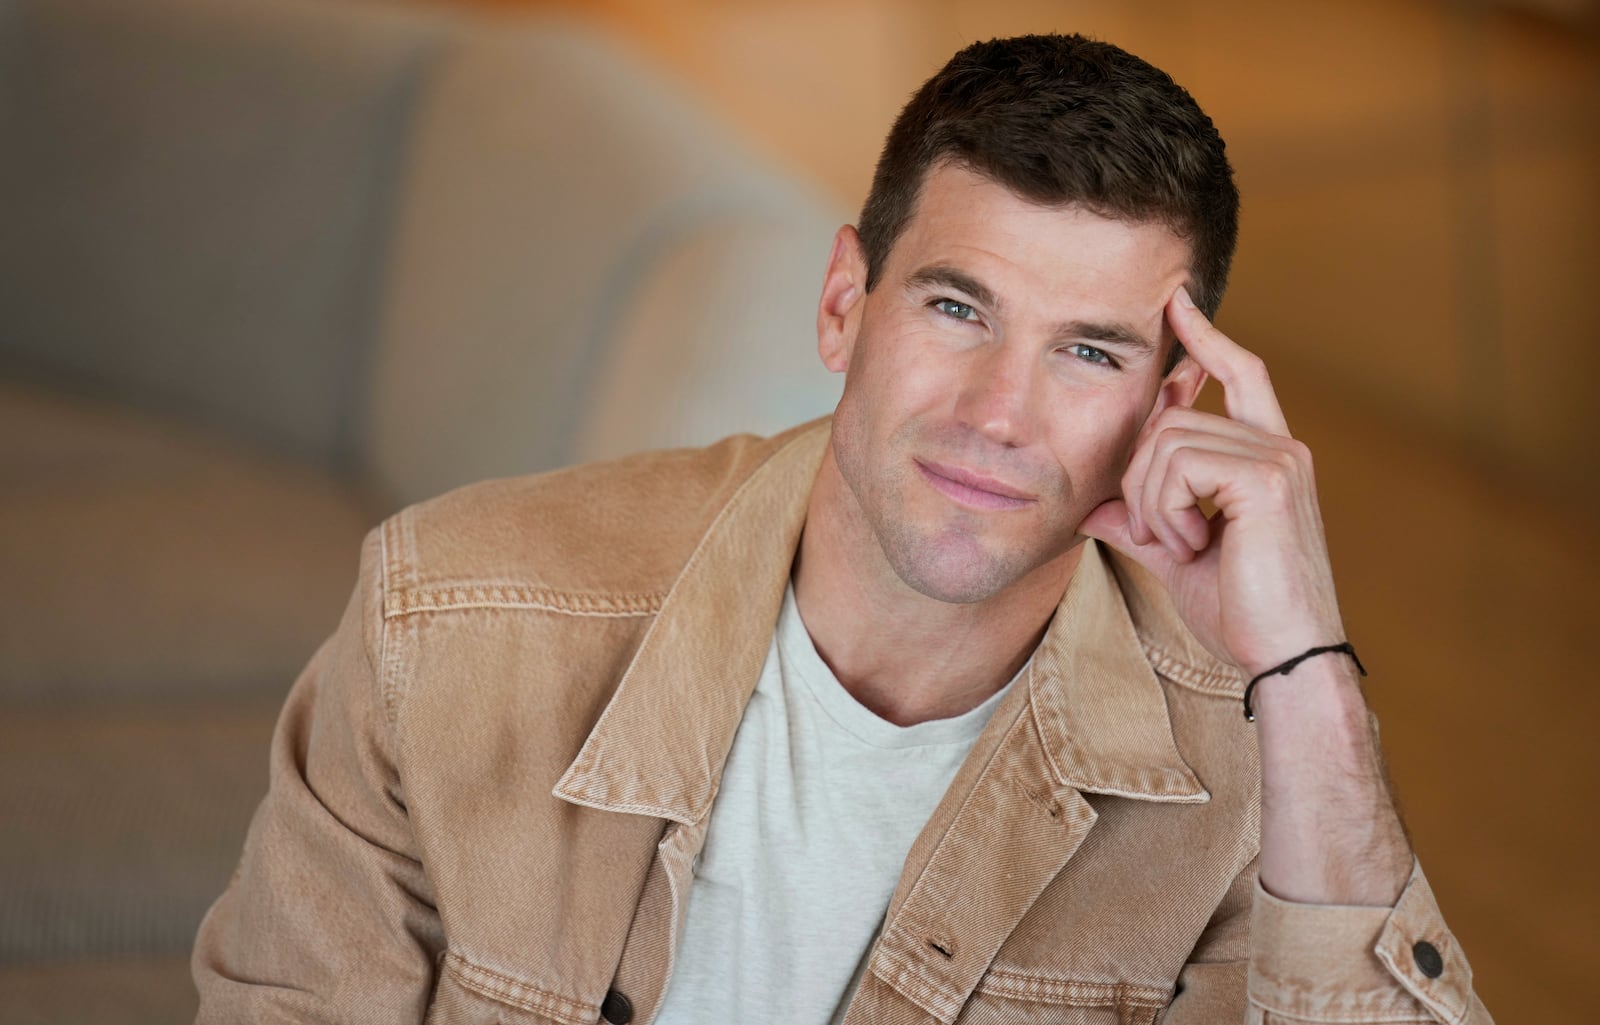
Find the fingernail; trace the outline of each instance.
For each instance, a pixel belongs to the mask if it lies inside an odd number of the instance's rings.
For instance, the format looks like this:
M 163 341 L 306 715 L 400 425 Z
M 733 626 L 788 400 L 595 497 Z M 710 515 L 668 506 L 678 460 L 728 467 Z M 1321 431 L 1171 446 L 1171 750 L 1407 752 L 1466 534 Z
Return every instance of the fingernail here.
M 1192 309 L 1197 307 L 1185 286 L 1180 286 L 1176 293 L 1176 298 L 1181 306 Z

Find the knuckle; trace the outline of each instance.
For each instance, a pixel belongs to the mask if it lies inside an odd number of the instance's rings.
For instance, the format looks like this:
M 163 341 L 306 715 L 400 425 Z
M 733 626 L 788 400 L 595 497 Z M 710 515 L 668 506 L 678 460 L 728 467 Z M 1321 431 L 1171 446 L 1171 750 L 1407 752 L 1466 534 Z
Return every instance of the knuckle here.
M 1291 457 L 1285 454 L 1264 463 L 1260 481 L 1265 493 L 1281 504 L 1289 499 L 1295 492 L 1298 475 L 1298 468 Z
M 1270 378 L 1265 362 L 1260 356 L 1245 350 L 1240 350 L 1229 369 L 1231 379 L 1224 384 L 1251 389 L 1270 388 Z
M 1170 459 L 1202 443 L 1206 433 L 1190 424 L 1175 423 L 1163 429 L 1160 435 L 1161 449 Z
M 1169 510 L 1186 507 L 1193 504 L 1193 496 L 1188 487 L 1180 475 L 1174 475 L 1165 482 L 1161 491 L 1161 504 L 1164 509 Z
M 1192 446 L 1178 444 L 1179 439 L 1174 439 L 1174 448 L 1169 458 L 1169 464 L 1174 472 L 1181 473 L 1193 467 L 1196 454 Z
M 1178 426 L 1191 423 L 1198 412 L 1189 407 L 1175 405 L 1166 407 L 1158 416 L 1157 423 L 1166 426 Z
M 1174 410 L 1170 407 L 1161 412 L 1152 420 L 1148 424 L 1145 429 L 1146 435 L 1151 443 L 1158 443 L 1163 436 L 1177 425 L 1178 421 L 1173 415 Z

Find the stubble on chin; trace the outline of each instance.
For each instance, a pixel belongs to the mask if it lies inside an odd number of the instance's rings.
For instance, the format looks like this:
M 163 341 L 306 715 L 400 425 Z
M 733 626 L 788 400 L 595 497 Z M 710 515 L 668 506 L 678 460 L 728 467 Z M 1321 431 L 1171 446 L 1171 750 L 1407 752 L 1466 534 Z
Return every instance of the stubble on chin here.
M 848 448 L 837 453 L 841 474 L 853 495 L 862 526 L 871 533 L 890 568 L 903 584 L 926 597 L 952 604 L 972 604 L 992 598 L 1046 562 L 1070 549 L 1074 537 L 1010 541 L 992 526 L 992 515 L 957 509 L 924 484 L 913 460 L 917 455 L 979 469 L 1013 480 L 1026 480 L 1036 488 L 1041 502 L 1064 502 L 1067 489 L 1056 474 L 1028 475 L 973 454 L 971 442 L 933 436 L 914 421 L 898 431 L 889 449 L 895 457 L 874 476 L 856 462 L 860 454 Z

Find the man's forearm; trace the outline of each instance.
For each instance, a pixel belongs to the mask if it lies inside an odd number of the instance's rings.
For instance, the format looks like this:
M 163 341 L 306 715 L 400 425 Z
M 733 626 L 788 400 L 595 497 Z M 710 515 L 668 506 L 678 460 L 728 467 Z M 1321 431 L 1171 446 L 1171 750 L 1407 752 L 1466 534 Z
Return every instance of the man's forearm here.
M 1259 684 L 1254 700 L 1262 765 L 1262 835 L 1260 878 L 1264 889 L 1281 899 L 1305 903 L 1386 906 L 1395 903 L 1409 875 L 1414 858 L 1390 794 L 1375 733 L 1350 660 L 1335 653 L 1308 660 L 1287 676 L 1272 677 Z

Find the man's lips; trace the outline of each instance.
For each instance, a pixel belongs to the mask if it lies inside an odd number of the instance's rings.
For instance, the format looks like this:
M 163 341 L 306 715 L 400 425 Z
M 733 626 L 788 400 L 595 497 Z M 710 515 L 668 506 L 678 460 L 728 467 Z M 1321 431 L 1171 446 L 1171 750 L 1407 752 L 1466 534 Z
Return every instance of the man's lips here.
M 986 510 L 1007 510 L 1025 508 L 1035 500 L 1027 493 L 992 478 L 948 465 L 918 459 L 913 461 L 926 481 L 935 489 L 958 503 Z

